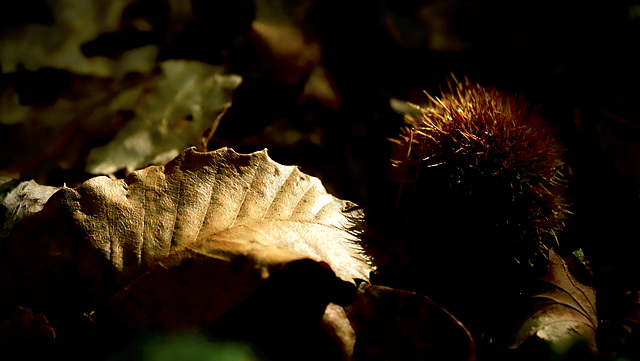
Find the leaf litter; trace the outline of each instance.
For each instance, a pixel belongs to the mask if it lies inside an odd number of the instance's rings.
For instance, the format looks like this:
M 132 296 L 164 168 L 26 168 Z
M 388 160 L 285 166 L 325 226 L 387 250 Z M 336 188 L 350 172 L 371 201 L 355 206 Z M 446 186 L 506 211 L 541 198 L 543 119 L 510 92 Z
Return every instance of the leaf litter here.
M 512 348 L 517 348 L 527 339 L 531 337 L 537 337 L 558 347 L 567 349 L 582 341 L 586 343 L 592 352 L 597 353 L 596 336 L 599 322 L 596 311 L 596 294 L 594 288 L 581 283 L 572 274 L 569 264 L 553 248 L 550 252 L 548 270 L 545 276 L 539 279 L 541 291 L 531 295 L 531 307 L 529 315 L 514 332 Z
M 158 265 L 180 263 L 185 259 L 204 257 L 231 263 L 238 256 L 251 264 L 283 264 L 276 256 L 281 253 L 285 260 L 308 258 L 326 262 L 343 280 L 367 279 L 372 266 L 359 245 L 355 231 L 362 220 L 362 211 L 350 202 L 340 200 L 328 194 L 317 178 L 306 175 L 293 166 L 282 166 L 272 161 L 264 151 L 242 156 L 227 148 L 201 154 L 193 148 L 185 151 L 165 166 L 153 166 L 131 173 L 126 179 L 92 178 L 77 189 L 61 188 L 50 200 L 44 210 L 27 219 L 5 244 L 4 255 L 17 280 L 8 283 L 17 287 L 15 294 L 16 300 L 22 300 L 25 295 L 50 303 L 62 288 L 79 295 L 78 299 L 94 304 Z M 54 234 L 42 230 L 48 228 L 61 230 Z M 259 273 L 264 279 L 269 273 Z

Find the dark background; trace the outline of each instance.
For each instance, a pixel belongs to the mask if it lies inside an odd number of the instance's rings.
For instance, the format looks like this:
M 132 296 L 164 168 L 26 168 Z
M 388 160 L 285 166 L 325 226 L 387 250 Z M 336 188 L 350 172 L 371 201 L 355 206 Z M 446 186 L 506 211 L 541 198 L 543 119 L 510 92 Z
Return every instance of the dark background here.
M 640 80 L 640 3 L 625 1 L 587 3 L 576 1 L 383 1 L 346 0 L 216 1 L 193 0 L 193 20 L 178 33 L 172 33 L 169 2 L 140 0 L 135 2 L 123 13 L 123 28 L 83 45 L 84 55 L 116 57 L 123 51 L 152 43 L 160 46 L 160 59 L 192 59 L 225 66 L 229 72 L 243 76 L 243 82 L 235 93 L 232 107 L 226 114 L 208 149 L 229 146 L 240 152 L 252 152 L 268 147 L 270 156 L 279 163 L 299 165 L 303 171 L 320 178 L 332 195 L 358 203 L 373 215 L 393 198 L 393 186 L 386 181 L 390 138 L 398 135 L 403 119 L 388 106 L 391 98 L 425 103 L 424 91 L 437 96 L 451 74 L 517 95 L 538 106 L 546 119 L 560 130 L 560 139 L 567 149 L 564 173 L 569 184 L 570 218 L 559 241 L 569 249 L 583 248 L 599 289 L 600 317 L 607 318 L 626 291 L 639 289 L 636 247 L 640 214 L 640 96 L 637 84 Z M 1 87 L 15 86 L 22 104 L 42 104 L 54 100 L 73 84 L 74 75 L 65 70 L 48 68 L 35 71 L 24 70 L 0 75 Z M 33 23 L 51 23 L 51 7 L 47 1 L 10 1 L 3 3 L 0 18 L 3 33 Z M 286 54 L 275 52 L 251 24 L 255 20 L 298 31 L 305 38 L 305 45 Z M 48 185 L 77 185 L 94 175 L 86 174 L 80 161 L 76 167 L 48 167 L 36 177 Z M 333 86 L 333 98 L 329 100 L 308 96 L 306 86 L 312 72 L 320 66 L 326 71 L 325 80 Z M 149 31 L 139 33 L 124 26 L 129 19 L 146 18 L 154 27 Z M 10 125 L 0 125 L 0 132 L 7 134 L 14 130 Z M 21 176 L 28 179 L 37 176 L 27 170 Z

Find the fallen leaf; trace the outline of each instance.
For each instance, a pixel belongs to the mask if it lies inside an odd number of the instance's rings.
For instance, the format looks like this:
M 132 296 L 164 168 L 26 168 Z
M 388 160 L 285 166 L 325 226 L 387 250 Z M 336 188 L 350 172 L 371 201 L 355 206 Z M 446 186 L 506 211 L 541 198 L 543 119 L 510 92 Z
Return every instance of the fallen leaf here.
M 605 355 L 607 360 L 627 359 L 632 360 L 640 359 L 640 291 L 628 289 L 614 299 L 615 303 L 606 304 L 603 301 L 600 306 L 611 314 L 605 318 L 598 331 L 598 344 L 601 355 Z
M 571 273 L 569 264 L 552 249 L 549 254 L 549 261 L 547 274 L 541 280 L 541 291 L 531 296 L 531 308 L 526 318 L 515 330 L 511 348 L 516 348 L 523 344 L 528 338 L 536 337 L 545 341 L 554 346 L 557 352 L 563 353 L 578 342 L 586 342 L 592 352 L 597 352 L 596 340 L 595 336 L 598 328 L 598 319 L 596 313 L 596 298 L 595 289 L 579 282 Z
M 215 258 L 234 265 L 232 260 L 238 257 L 257 267 L 274 253 L 288 262 L 294 259 L 307 258 L 326 262 L 342 280 L 367 279 L 371 266 L 360 245 L 356 230 L 363 217 L 362 211 L 353 203 L 338 199 L 327 193 L 319 180 L 303 173 L 296 166 L 283 166 L 272 161 L 265 151 L 242 155 L 226 148 L 204 154 L 192 148 L 185 151 L 164 166 L 153 166 L 133 172 L 126 179 L 92 178 L 76 189 L 62 187 L 49 201 L 43 210 L 24 220 L 8 240 L 5 251 L 1 253 L 6 259 L 7 274 L 13 274 L 4 287 L 17 290 L 16 301 L 27 298 L 38 299 L 50 306 L 63 304 L 67 308 L 82 307 L 102 301 L 108 296 L 159 264 L 179 264 L 202 254 L 207 255 L 207 264 L 216 263 Z
M 315 1 L 302 2 L 295 4 L 285 4 L 278 2 L 260 0 L 256 2 L 256 15 L 252 25 L 253 32 L 259 41 L 256 48 L 262 54 L 259 65 L 250 71 L 263 70 L 262 76 L 267 76 L 290 86 L 303 85 L 311 72 L 320 62 L 322 53 L 321 44 L 310 36 L 301 25 L 305 22 Z M 265 58 L 269 60 L 265 63 Z
M 329 108 L 334 111 L 338 111 L 342 102 L 335 82 L 326 68 L 321 65 L 317 65 L 310 73 L 301 95 L 298 101 L 301 103 L 309 99 L 315 99 Z
M 123 95 L 133 92 L 142 86 L 111 78 L 102 78 L 77 75 L 62 71 L 49 70 L 22 76 L 29 79 L 22 79 L 19 75 L 13 85 L 8 87 L 0 98 L 0 108 L 4 110 L 0 122 L 9 125 L 1 135 L 0 160 L 2 171 L 16 178 L 31 178 L 41 183 L 45 183 L 52 168 L 59 166 L 64 169 L 72 169 L 85 162 L 87 153 L 92 143 L 109 140 L 126 119 L 119 100 Z M 52 97 L 51 102 L 46 104 L 21 104 L 28 96 L 29 92 L 43 92 Z M 48 90 L 52 83 L 63 83 L 67 81 L 67 85 L 61 85 L 64 89 Z M 47 85 L 38 88 L 41 83 Z M 22 92 L 18 91 L 20 87 L 24 88 Z
M 302 354 L 305 360 L 340 360 L 344 358 L 343 351 L 332 335 L 332 330 L 325 327 L 320 321 L 327 316 L 327 309 L 330 302 L 341 304 L 353 302 L 356 289 L 353 284 L 341 280 L 323 263 L 305 259 L 288 263 L 270 277 L 259 284 L 255 291 L 240 304 L 232 309 L 211 325 L 210 330 L 214 337 L 246 340 L 257 346 L 265 353 L 267 358 L 273 360 L 299 360 Z
M 203 144 L 202 135 L 209 128 L 215 128 L 218 117 L 230 105 L 232 93 L 242 80 L 238 75 L 224 74 L 224 68 L 195 61 L 172 60 L 156 63 L 155 52 L 152 57 L 153 63 L 158 65 L 161 71 L 153 74 L 141 74 L 133 81 L 114 78 L 83 77 L 73 74 L 66 75 L 70 84 L 62 94 L 50 104 L 25 106 L 20 104 L 17 93 L 11 86 L 0 97 L 0 107 L 3 117 L 0 122 L 13 124 L 0 137 L 0 162 L 4 171 L 14 169 L 11 175 L 15 177 L 31 177 L 44 184 L 51 169 L 56 166 L 71 170 L 85 167 L 91 174 L 111 174 L 122 169 L 128 172 L 152 164 L 165 164 L 187 147 Z M 22 152 L 14 152 L 18 147 Z
M 32 180 L 20 182 L 19 180 L 4 180 L 0 179 L 0 206 L 4 207 L 4 211 L 2 227 L 0 231 L 0 240 L 8 236 L 15 225 L 24 217 L 30 214 L 40 211 L 51 195 L 61 188 L 59 187 L 40 185 Z
M 175 157 L 186 147 L 201 144 L 203 134 L 207 128 L 212 127 L 218 115 L 229 106 L 232 94 L 241 81 L 239 76 L 222 74 L 223 68 L 199 62 L 182 60 L 171 60 L 160 63 L 162 75 L 158 77 L 148 86 L 142 85 L 128 92 L 122 92 L 112 105 L 117 109 L 133 112 L 133 117 L 117 134 L 114 140 L 103 146 L 93 148 L 88 156 L 86 170 L 93 174 L 112 174 L 121 169 L 126 169 L 127 173 L 150 164 L 163 164 Z
M 123 324 L 132 329 L 159 329 L 163 330 L 199 328 L 204 329 L 254 292 L 258 284 L 288 263 L 306 258 L 304 255 L 277 247 L 267 246 L 257 241 L 251 242 L 234 241 L 212 242 L 197 242 L 193 245 L 180 248 L 122 289 L 106 301 L 106 308 L 98 310 L 96 317 Z
M 150 328 L 153 334 L 182 335 L 198 330 L 211 342 L 226 341 L 241 342 L 250 346 L 265 358 L 272 360 L 299 360 L 302 354 L 305 360 L 339 360 L 341 351 L 319 323 L 327 304 L 332 300 L 341 302 L 355 295 L 355 286 L 336 277 L 326 264 L 307 259 L 290 260 L 286 250 L 254 244 L 246 248 L 249 254 L 230 254 L 232 261 L 224 261 L 213 256 L 217 251 L 199 254 L 180 262 L 180 257 L 171 257 L 181 265 L 166 263 L 162 266 L 154 268 L 119 292 L 105 303 L 107 307 L 94 313 L 100 325 L 106 321 L 118 321 L 127 325 L 127 330 L 134 329 L 137 336 L 147 334 Z
M 342 358 L 346 360 L 352 360 L 356 339 L 355 331 L 345 312 L 344 308 L 331 302 L 327 307 L 321 323 L 326 330 L 328 335 L 332 338 L 334 343 L 339 346 L 342 352 Z
M 228 106 L 232 92 L 240 82 L 240 76 L 223 74 L 222 67 L 180 60 L 159 61 L 160 53 L 194 20 L 190 2 L 173 1 L 154 7 L 143 1 L 121 0 L 106 3 L 91 0 L 81 4 L 69 1 L 41 2 L 34 4 L 33 14 L 28 6 L 13 4 L 9 9 L 17 8 L 19 21 L 3 24 L 0 46 L 0 64 L 6 83 L 0 94 L 0 124 L 8 126 L 0 136 L 0 170 L 17 178 L 31 178 L 41 183 L 48 182 L 48 176 L 54 168 L 80 173 L 85 165 L 91 174 L 111 174 L 122 169 L 130 171 L 152 164 L 164 164 L 188 146 L 201 145 L 203 131 L 216 128 L 217 115 Z M 51 17 L 47 22 L 37 17 L 44 13 Z M 122 160 L 112 160 L 111 156 L 122 156 Z M 114 144 L 107 144 L 114 137 Z
M 80 48 L 83 44 L 96 38 L 99 34 L 118 30 L 121 25 L 121 17 L 127 6 L 134 2 L 133 0 L 119 0 L 107 2 L 96 1 L 84 2 L 65 1 L 47 2 L 47 9 L 52 14 L 53 20 L 51 24 L 44 24 L 32 23 L 6 31 L 0 44 L 0 61 L 3 73 L 9 73 L 14 72 L 21 68 L 34 71 L 44 67 L 69 70 L 78 74 L 101 76 L 110 76 L 129 68 L 126 61 L 113 60 L 103 57 L 86 57 Z M 140 58 L 132 57 L 126 59 L 140 65 Z M 146 63 L 146 68 L 150 69 L 154 65 L 154 60 Z
M 355 304 L 345 307 L 346 313 L 354 328 L 356 337 L 353 360 L 460 360 L 471 361 L 475 360 L 475 345 L 469 331 L 451 314 L 431 301 L 428 297 L 415 293 L 362 282 L 359 286 Z

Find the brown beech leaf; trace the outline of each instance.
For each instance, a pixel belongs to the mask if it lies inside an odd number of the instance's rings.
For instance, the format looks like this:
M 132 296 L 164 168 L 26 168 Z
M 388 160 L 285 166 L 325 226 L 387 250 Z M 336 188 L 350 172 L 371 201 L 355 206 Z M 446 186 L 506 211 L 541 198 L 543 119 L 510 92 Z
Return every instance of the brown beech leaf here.
M 124 179 L 92 178 L 76 189 L 64 188 L 53 195 L 42 211 L 22 222 L 5 245 L 7 249 L 0 254 L 6 257 L 7 273 L 15 275 L 5 286 L 16 290 L 17 301 L 26 297 L 43 300 L 57 298 L 68 308 L 70 300 L 83 304 L 99 302 L 158 264 L 167 269 L 205 256 L 207 265 L 223 260 L 233 267 L 238 259 L 243 259 L 258 270 L 269 264 L 280 265 L 295 259 L 308 258 L 326 262 L 341 279 L 352 283 L 355 278 L 368 279 L 370 265 L 363 255 L 355 230 L 364 215 L 354 203 L 338 199 L 327 193 L 319 180 L 303 173 L 296 166 L 284 166 L 271 161 L 265 150 L 243 156 L 228 148 L 203 153 L 189 148 L 164 166 L 153 166 L 133 172 Z M 265 278 L 269 273 L 261 271 L 241 276 Z
M 580 283 L 571 273 L 569 264 L 552 249 L 549 254 L 549 262 L 547 274 L 539 280 L 543 282 L 543 287 L 540 292 L 531 297 L 532 305 L 528 316 L 514 334 L 511 348 L 517 348 L 525 341 L 531 337 L 537 337 L 555 346 L 556 352 L 563 352 L 578 342 L 585 341 L 592 352 L 597 352 L 595 335 L 598 327 L 598 319 L 596 314 L 595 289 Z

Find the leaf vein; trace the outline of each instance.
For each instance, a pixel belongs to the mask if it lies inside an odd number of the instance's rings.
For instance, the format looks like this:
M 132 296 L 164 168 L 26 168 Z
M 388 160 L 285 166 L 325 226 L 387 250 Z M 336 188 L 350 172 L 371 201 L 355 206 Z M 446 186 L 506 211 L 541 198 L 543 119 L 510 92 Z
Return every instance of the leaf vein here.
M 269 204 L 269 206 L 264 213 L 261 219 L 263 219 L 264 220 L 266 216 L 272 208 L 275 202 L 275 201 L 281 193 L 284 187 L 292 176 L 293 175 L 296 168 L 295 167 L 291 167 L 291 172 L 290 170 L 289 174 L 280 185 L 278 190 L 274 193 L 274 195 Z
M 234 215 L 233 220 L 231 224 L 228 228 L 230 228 L 234 226 L 239 216 L 241 211 L 245 205 L 246 197 L 249 192 L 252 188 L 255 179 L 257 174 L 257 169 L 251 168 L 254 170 L 251 179 L 246 188 L 239 206 L 235 216 Z

